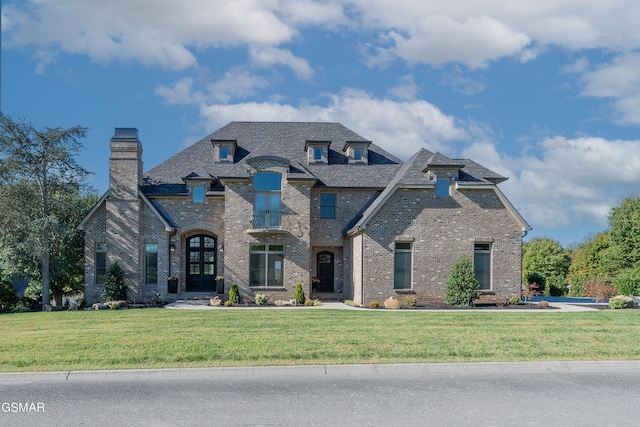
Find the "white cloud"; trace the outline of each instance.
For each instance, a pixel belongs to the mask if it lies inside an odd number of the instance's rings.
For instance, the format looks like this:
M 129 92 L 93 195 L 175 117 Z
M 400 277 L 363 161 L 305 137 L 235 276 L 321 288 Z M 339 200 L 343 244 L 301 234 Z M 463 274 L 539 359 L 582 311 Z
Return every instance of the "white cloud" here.
M 403 100 L 411 100 L 415 99 L 416 95 L 420 88 L 414 81 L 414 78 L 412 74 L 400 77 L 400 82 L 397 86 L 390 88 L 387 92 L 392 96 L 398 99 Z
M 255 47 L 250 49 L 250 55 L 253 64 L 263 67 L 269 67 L 273 65 L 284 65 L 292 69 L 292 70 L 300 79 L 310 79 L 313 75 L 313 71 L 308 62 L 304 59 L 296 57 L 288 50 L 271 47 Z

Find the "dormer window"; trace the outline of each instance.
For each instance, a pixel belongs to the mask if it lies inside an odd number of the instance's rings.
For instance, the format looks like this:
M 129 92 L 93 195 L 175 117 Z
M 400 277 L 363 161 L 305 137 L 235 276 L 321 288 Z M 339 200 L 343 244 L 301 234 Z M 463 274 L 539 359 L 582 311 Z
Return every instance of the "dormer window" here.
M 305 147 L 305 151 L 307 152 L 308 162 L 310 164 L 328 164 L 329 152 L 330 141 L 307 141 Z
M 368 164 L 368 148 L 371 142 L 367 141 L 363 141 L 351 142 L 347 141 L 343 150 L 348 157 L 348 162 L 351 164 Z
M 237 149 L 237 145 L 236 141 L 220 140 L 211 140 L 214 147 L 214 162 L 219 163 L 233 162 L 234 156 Z

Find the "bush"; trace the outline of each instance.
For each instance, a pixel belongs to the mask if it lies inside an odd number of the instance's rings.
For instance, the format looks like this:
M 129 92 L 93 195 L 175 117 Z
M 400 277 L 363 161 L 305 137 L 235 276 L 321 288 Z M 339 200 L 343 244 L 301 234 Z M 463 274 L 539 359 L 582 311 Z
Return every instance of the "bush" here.
M 508 299 L 507 304 L 510 305 L 517 305 L 522 304 L 522 301 L 520 296 L 518 295 L 514 295 Z
M 101 302 L 120 300 L 127 300 L 127 287 L 124 278 L 124 272 L 116 261 L 108 270 L 105 275 L 104 284 L 101 296 Z
M 302 283 L 298 282 L 295 289 L 293 297 L 296 303 L 297 304 L 301 304 L 299 305 L 305 304 L 306 299 L 304 291 L 302 285 Z
M 473 306 L 475 301 L 479 298 L 479 290 L 480 284 L 476 277 L 472 261 L 469 256 L 465 254 L 459 257 L 453 265 L 451 273 L 446 282 L 444 298 L 444 302 L 449 305 L 462 306 Z
M 109 306 L 110 311 L 111 310 L 120 310 L 121 307 L 119 303 L 114 303 Z
M 538 303 L 538 307 L 541 308 L 547 308 L 549 307 L 549 303 L 548 302 L 543 300 Z
M 354 301 L 349 299 L 345 299 L 343 302 L 344 304 L 353 307 L 355 307 L 360 306 Z
M 412 307 L 416 307 L 417 305 L 417 298 L 414 296 L 410 296 L 406 298 L 405 299 L 404 301 L 406 305 Z
M 262 293 L 259 293 L 255 295 L 255 303 L 258 305 L 263 305 L 267 304 L 268 300 L 268 296 L 267 295 Z
M 608 283 L 602 281 L 596 280 L 585 282 L 583 295 L 587 297 L 591 297 L 601 299 L 610 298 L 618 294 L 618 289 Z
M 12 285 L 8 282 L 2 281 L 0 284 L 0 313 L 6 313 L 13 312 L 15 308 L 19 302 L 19 298 L 13 289 Z
M 625 295 L 635 295 L 640 296 L 640 273 L 635 270 L 627 270 L 622 272 L 615 277 L 613 281 L 613 285 L 617 288 L 620 294 Z
M 321 306 L 322 304 L 320 300 L 316 298 L 317 299 L 306 299 L 304 303 L 306 307 L 307 306 Z
M 233 306 L 233 302 L 231 300 L 227 300 L 224 302 L 224 306 L 226 307 L 230 307 Z
M 371 303 L 369 304 L 371 308 L 376 309 L 380 307 L 380 304 L 376 301 L 371 301 L 373 302 L 369 302 Z
M 229 291 L 229 297 L 228 302 L 229 300 L 232 304 L 234 303 L 236 304 L 240 302 L 240 297 L 239 292 L 238 285 L 234 283 L 231 287 Z
M 622 309 L 627 308 L 628 304 L 626 300 L 625 299 L 625 295 L 619 295 L 612 298 L 610 298 L 608 304 L 609 308 L 614 309 Z

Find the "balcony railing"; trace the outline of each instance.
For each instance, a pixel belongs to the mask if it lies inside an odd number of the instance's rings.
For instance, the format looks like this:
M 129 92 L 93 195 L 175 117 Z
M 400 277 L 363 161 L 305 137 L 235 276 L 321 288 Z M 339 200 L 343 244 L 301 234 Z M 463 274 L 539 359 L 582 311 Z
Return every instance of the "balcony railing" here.
M 265 210 L 267 211 L 262 211 L 254 212 L 252 216 L 251 223 L 251 227 L 254 229 L 277 229 L 281 228 L 282 224 L 282 213 L 278 211 Z

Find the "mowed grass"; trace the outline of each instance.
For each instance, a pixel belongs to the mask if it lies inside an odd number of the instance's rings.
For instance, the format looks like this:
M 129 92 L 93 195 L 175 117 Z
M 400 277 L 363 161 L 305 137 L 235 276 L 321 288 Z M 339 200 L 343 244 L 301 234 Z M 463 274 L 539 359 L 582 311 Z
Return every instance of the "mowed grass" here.
M 573 313 L 507 312 L 485 312 L 391 311 L 377 310 L 273 309 L 241 310 L 231 309 L 199 310 L 157 309 L 7 314 L 0 316 L 0 372 L 152 368 L 325 364 L 513 361 L 622 360 L 640 359 L 640 310 L 611 310 Z

